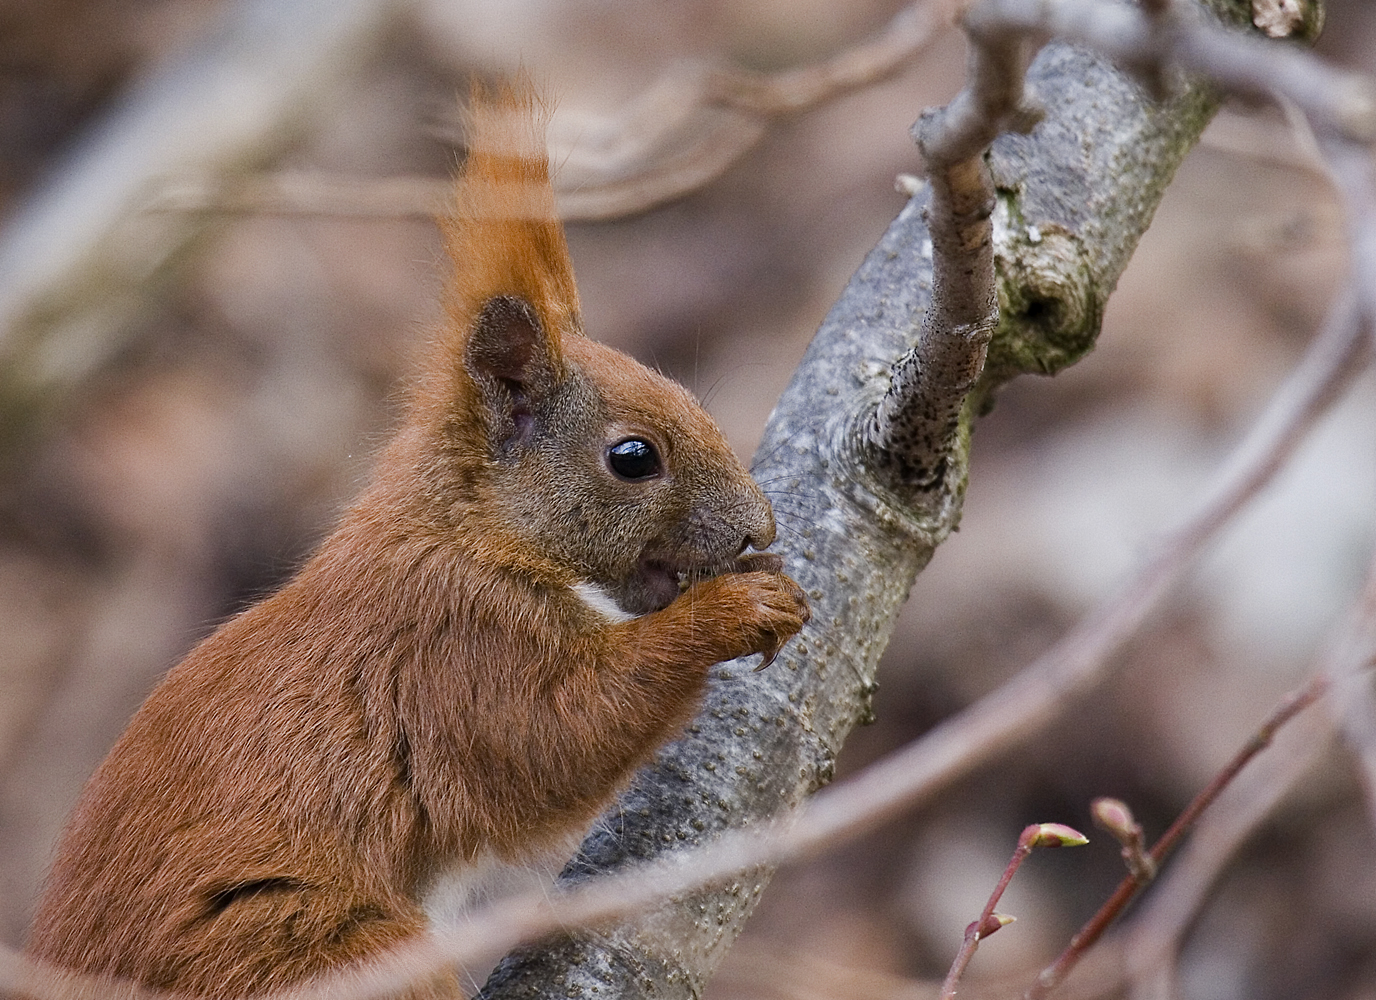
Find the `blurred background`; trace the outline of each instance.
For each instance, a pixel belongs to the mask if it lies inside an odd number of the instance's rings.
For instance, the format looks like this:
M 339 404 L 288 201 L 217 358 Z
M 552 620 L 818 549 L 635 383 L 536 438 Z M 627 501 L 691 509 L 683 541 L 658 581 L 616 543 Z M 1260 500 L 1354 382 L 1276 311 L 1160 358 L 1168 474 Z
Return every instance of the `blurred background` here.
M 689 61 L 769 72 L 823 60 L 880 34 L 901 6 L 891 0 L 414 0 L 386 5 L 368 0 L 0 0 L 0 687 L 0 940 L 20 944 L 57 834 L 84 781 L 156 679 L 215 624 L 288 576 L 367 476 L 369 458 L 394 422 L 408 366 L 436 323 L 443 268 L 436 228 L 421 208 L 358 207 L 398 178 L 429 192 L 456 164 L 455 108 L 471 74 L 526 68 L 559 97 L 556 125 L 572 162 L 627 107 Z M 916 584 L 881 671 L 876 722 L 852 735 L 839 777 L 913 738 L 1026 665 L 1127 574 L 1155 537 L 1179 521 L 1306 345 L 1345 272 L 1339 220 L 1332 193 L 1278 113 L 1230 105 L 1185 163 L 1112 301 L 1097 352 L 1054 380 L 1025 378 L 1007 388 L 978 430 L 964 522 Z M 1155 836 L 1307 669 L 1356 593 L 1370 554 L 1376 473 L 1374 383 L 1367 378 L 1317 431 L 1294 464 L 1229 533 L 1179 598 L 1130 646 L 1119 678 L 1073 711 L 1034 751 L 989 766 L 932 805 L 861 841 L 780 873 L 709 997 L 930 996 L 1027 822 L 1060 821 L 1089 830 L 1088 802 L 1105 793 L 1126 799 Z M 773 118 L 750 150 L 698 191 L 642 214 L 568 227 L 589 333 L 675 375 L 704 399 L 742 456 L 749 456 L 776 397 L 839 289 L 903 203 L 894 176 L 921 170 L 906 130 L 923 107 L 946 102 L 961 85 L 965 45 L 936 3 L 927 40 L 897 74 L 815 108 Z M 1376 843 L 1350 762 L 1335 752 L 1249 840 L 1192 929 L 1180 959 L 1178 989 L 1187 998 L 1376 997 Z M 1116 847 L 1093 833 L 1091 847 L 1032 858 L 1000 907 L 1020 921 L 979 950 L 971 977 L 1018 984 L 1053 956 L 1121 876 Z M 291 206 L 169 207 L 169 190 L 257 172 L 348 180 L 354 192 L 309 212 Z M 1376 4 L 1331 0 L 1320 52 L 1350 67 L 1376 72 Z

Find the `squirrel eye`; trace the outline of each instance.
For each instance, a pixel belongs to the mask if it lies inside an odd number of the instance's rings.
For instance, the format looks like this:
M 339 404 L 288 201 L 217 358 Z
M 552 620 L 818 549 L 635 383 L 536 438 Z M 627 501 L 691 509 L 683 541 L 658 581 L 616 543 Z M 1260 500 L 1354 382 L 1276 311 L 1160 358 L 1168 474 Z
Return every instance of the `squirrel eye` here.
M 629 438 L 611 446 L 607 454 L 607 463 L 615 475 L 626 480 L 641 480 L 650 478 L 659 474 L 661 470 L 660 456 L 654 446 L 645 440 L 637 438 Z

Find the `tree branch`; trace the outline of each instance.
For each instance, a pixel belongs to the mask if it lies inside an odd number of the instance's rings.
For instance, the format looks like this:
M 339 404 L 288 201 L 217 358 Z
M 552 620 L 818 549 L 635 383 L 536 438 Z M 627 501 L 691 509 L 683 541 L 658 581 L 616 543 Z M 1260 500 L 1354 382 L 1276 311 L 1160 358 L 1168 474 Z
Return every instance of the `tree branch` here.
M 971 42 L 967 85 L 947 107 L 926 112 L 913 131 L 927 165 L 931 190 L 926 212 L 933 262 L 931 301 L 925 312 L 918 344 L 895 365 L 890 384 L 865 431 L 871 464 L 883 469 L 896 489 L 929 493 L 942 487 L 957 440 L 961 409 L 981 375 L 998 318 L 994 265 L 994 182 L 984 158 L 989 145 L 1004 131 L 1027 133 L 1044 117 L 1041 109 L 1025 99 L 1023 81 L 1026 70 L 1024 37 L 987 20 L 978 6 L 966 16 L 965 27 Z
M 995 193 L 992 222 L 1000 314 L 983 375 L 958 414 L 937 486 L 918 497 L 875 456 L 874 413 L 896 379 L 895 366 L 920 343 L 919 329 L 932 305 L 934 236 L 924 227 L 922 199 L 911 202 L 856 274 L 820 330 L 766 429 L 754 471 L 776 500 L 782 556 L 813 602 L 814 621 L 766 673 L 752 676 L 739 663 L 718 667 L 703 712 L 686 738 L 670 746 L 641 774 L 565 875 L 572 882 L 711 841 L 732 828 L 756 826 L 797 805 L 830 777 L 833 760 L 850 728 L 868 713 L 878 659 L 913 578 L 959 518 L 972 416 L 994 386 L 1020 372 L 1053 372 L 1091 348 L 1106 300 L 1177 165 L 1217 105 L 1216 91 L 1190 83 L 1158 105 L 1104 60 L 1064 44 L 1052 44 L 1031 65 L 1027 80 L 1052 110 L 1033 134 L 999 138 L 987 158 Z M 1182 534 L 1181 546 L 1159 555 L 1127 595 L 1019 685 L 977 709 L 970 729 L 937 731 L 934 740 L 816 801 L 801 821 L 811 838 L 831 836 L 851 818 L 846 809 L 864 801 L 867 824 L 911 801 L 893 786 L 926 788 L 1052 719 L 1070 691 L 1103 676 L 1102 657 L 1120 643 L 1182 572 L 1192 553 L 1266 475 L 1267 455 Z M 744 870 L 715 889 L 682 896 L 639 921 L 522 952 L 502 962 L 486 988 L 487 996 L 626 995 L 688 996 L 698 993 L 749 914 L 768 875 L 772 846 L 734 856 Z M 950 312 L 979 320 L 985 306 L 977 295 Z M 725 836 L 710 853 L 719 860 L 733 854 L 741 840 Z M 1338 366 L 1350 366 L 1358 350 L 1347 343 Z M 1026 715 L 1017 700 L 1031 692 L 1037 709 Z M 1267 426 L 1285 444 L 1295 429 Z M 978 335 L 955 349 L 978 354 Z M 703 874 L 697 854 L 686 865 Z M 1320 399 L 1334 387 L 1321 379 Z
M 1024 1000 L 1042 1000 L 1064 980 L 1121 914 L 1128 904 L 1155 876 L 1180 841 L 1230 786 L 1257 755 L 1270 746 L 1277 733 L 1296 716 L 1322 698 L 1329 690 L 1329 678 L 1321 674 L 1290 694 L 1279 704 L 1228 763 L 1195 797 L 1145 855 L 1141 853 L 1142 830 L 1122 803 L 1116 803 L 1128 824 L 1115 832 L 1133 837 L 1137 854 L 1127 851 L 1130 871 L 1110 897 L 1072 939 L 1056 960 L 1039 974 L 1024 995 Z
M 1279 737 L 1276 746 L 1237 779 L 1202 818 L 1185 849 L 1122 935 L 1133 996 L 1153 995 L 1162 979 L 1169 977 L 1182 941 L 1215 883 L 1243 843 L 1264 822 L 1331 745 L 1336 730 L 1343 733 L 1359 763 L 1359 774 L 1368 790 L 1368 807 L 1373 807 L 1370 745 L 1364 736 L 1353 741 L 1350 720 L 1366 730 L 1371 724 L 1369 699 L 1376 656 L 1376 562 L 1372 560 L 1363 590 L 1340 631 L 1324 654 L 1309 686 L 1327 686 L 1322 712 L 1309 713 Z

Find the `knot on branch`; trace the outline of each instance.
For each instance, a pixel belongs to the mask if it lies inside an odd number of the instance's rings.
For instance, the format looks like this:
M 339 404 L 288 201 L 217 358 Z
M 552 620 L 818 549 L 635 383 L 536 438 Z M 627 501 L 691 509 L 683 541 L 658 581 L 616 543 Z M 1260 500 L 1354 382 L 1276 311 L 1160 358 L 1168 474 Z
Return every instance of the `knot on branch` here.
M 1253 25 L 1271 38 L 1288 38 L 1312 43 L 1321 34 L 1324 18 L 1324 5 L 1313 0 L 1251 0 L 1251 20 Z
M 988 350 L 983 382 L 989 389 L 1019 374 L 1053 374 L 1083 358 L 1094 346 L 1102 316 L 1102 296 L 1096 291 L 1091 270 L 1078 237 L 1055 224 L 1008 224 L 1006 205 L 1002 200 L 996 216 L 995 262 L 999 320 Z

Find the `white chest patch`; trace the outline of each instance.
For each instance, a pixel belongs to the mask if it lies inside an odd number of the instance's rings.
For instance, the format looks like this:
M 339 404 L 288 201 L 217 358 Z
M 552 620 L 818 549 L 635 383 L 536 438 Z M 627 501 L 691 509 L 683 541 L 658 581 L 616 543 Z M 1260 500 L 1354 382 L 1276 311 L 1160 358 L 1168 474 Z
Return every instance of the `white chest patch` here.
M 622 609 L 607 591 L 599 585 L 588 581 L 584 581 L 573 585 L 572 589 L 587 607 L 613 623 L 619 623 L 629 621 L 639 617 Z
M 544 893 L 552 891 L 554 880 L 563 863 L 556 854 L 521 864 L 504 862 L 489 854 L 484 854 L 470 861 L 455 863 L 438 875 L 423 896 L 422 905 L 432 930 L 452 932 L 471 925 L 475 910 L 480 911 L 483 904 L 532 890 Z M 484 967 L 455 967 L 466 996 L 477 996 L 492 970 Z
M 553 845 L 518 862 L 505 861 L 486 851 L 471 859 L 453 861 L 436 874 L 422 897 L 422 906 L 433 927 L 440 929 L 451 929 L 467 922 L 471 911 L 483 904 L 531 890 L 546 892 L 551 890 L 559 872 L 575 853 L 586 832 L 582 827 L 571 831 Z
M 540 863 L 512 864 L 485 854 L 467 862 L 454 864 L 437 878 L 424 895 L 422 905 L 433 927 L 441 929 L 452 929 L 464 924 L 470 911 L 484 903 L 537 888 L 545 889 L 552 885 L 560 866 L 551 862 Z

